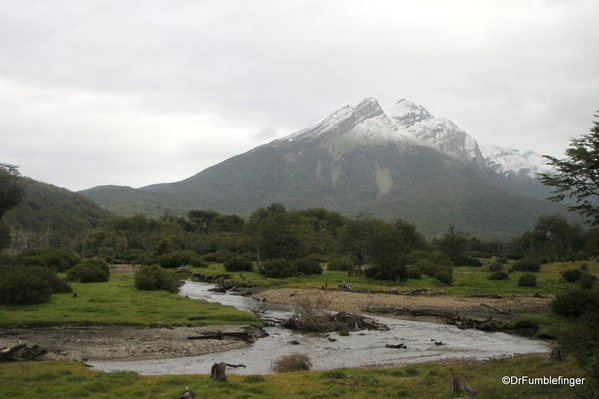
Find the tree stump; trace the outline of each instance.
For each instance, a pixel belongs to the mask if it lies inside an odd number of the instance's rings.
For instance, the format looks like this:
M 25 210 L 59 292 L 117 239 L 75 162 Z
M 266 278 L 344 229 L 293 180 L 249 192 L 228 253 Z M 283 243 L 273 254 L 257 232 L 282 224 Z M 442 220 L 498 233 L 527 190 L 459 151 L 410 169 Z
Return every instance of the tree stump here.
M 222 362 L 220 363 L 214 363 L 211 369 L 211 379 L 212 379 L 218 382 L 225 382 L 228 380 L 226 374 L 226 368 L 227 364 Z
M 566 357 L 566 353 L 558 346 L 553 346 L 551 352 L 549 356 L 543 363 L 547 363 L 555 361 L 561 361 L 565 359 Z
M 450 393 L 456 393 L 460 391 L 460 384 L 459 377 L 457 376 L 453 376 L 450 381 L 451 385 Z

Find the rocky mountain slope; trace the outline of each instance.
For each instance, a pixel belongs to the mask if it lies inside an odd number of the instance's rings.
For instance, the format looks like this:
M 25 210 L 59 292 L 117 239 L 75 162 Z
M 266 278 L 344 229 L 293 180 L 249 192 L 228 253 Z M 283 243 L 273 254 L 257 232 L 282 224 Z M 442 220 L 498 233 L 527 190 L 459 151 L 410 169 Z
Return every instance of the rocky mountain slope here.
M 535 153 L 496 147 L 483 148 L 469 135 L 449 120 L 434 117 L 425 109 L 404 99 L 383 108 L 375 99 L 367 98 L 361 102 L 343 107 L 305 129 L 229 159 L 180 182 L 154 185 L 135 190 L 121 187 L 100 187 L 80 192 L 108 209 L 124 214 L 136 204 L 146 211 L 166 211 L 183 212 L 190 209 L 212 209 L 225 213 L 249 214 L 254 210 L 274 202 L 280 202 L 292 208 L 324 207 L 352 216 L 363 209 L 386 218 L 398 217 L 415 222 L 420 230 L 430 235 L 440 234 L 453 222 L 458 227 L 483 237 L 505 237 L 518 234 L 532 225 L 540 215 L 561 211 L 560 207 L 544 201 L 548 190 L 535 179 L 536 173 L 546 170 L 541 157 Z

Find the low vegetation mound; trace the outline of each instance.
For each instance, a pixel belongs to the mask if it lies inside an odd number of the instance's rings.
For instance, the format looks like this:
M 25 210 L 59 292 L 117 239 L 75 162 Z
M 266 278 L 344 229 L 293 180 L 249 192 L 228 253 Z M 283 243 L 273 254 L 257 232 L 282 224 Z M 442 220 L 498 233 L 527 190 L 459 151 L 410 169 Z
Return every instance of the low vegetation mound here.
M 156 265 L 150 266 L 143 266 L 139 268 L 135 275 L 135 286 L 140 290 L 152 291 L 163 290 L 172 293 L 177 293 L 181 284 L 180 280 L 178 278 L 173 272 L 164 269 Z
M 291 353 L 293 354 L 283 356 L 273 361 L 270 366 L 271 370 L 277 373 L 285 372 L 302 371 L 308 371 L 312 366 L 310 357 L 306 354 L 296 353 Z
M 67 280 L 73 282 L 88 283 L 101 282 L 105 282 L 109 280 L 110 273 L 108 264 L 104 260 L 98 259 L 82 259 L 78 264 L 67 271 Z
M 71 286 L 65 281 L 58 278 L 55 272 L 45 267 L 25 266 L 27 267 L 12 267 L 0 272 L 0 303 L 5 304 L 15 304 L 26 305 L 37 304 L 47 302 L 53 293 L 67 293 L 72 291 Z

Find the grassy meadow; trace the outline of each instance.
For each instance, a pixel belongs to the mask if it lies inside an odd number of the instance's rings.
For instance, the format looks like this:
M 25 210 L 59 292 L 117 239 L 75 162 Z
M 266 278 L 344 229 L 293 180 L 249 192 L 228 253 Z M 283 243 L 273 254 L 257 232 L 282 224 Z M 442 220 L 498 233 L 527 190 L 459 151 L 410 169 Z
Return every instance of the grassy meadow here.
M 570 269 L 579 268 L 583 264 L 588 264 L 590 274 L 599 275 L 599 264 L 595 261 L 578 261 L 574 262 L 559 262 L 541 265 L 541 272 L 534 273 L 537 278 L 537 287 L 518 287 L 518 280 L 525 272 L 512 272 L 508 280 L 488 280 L 490 273 L 487 266 L 479 267 L 454 267 L 453 280 L 452 285 L 445 285 L 431 277 L 423 276 L 421 280 L 409 279 L 404 282 L 371 279 L 346 273 L 342 271 L 324 271 L 322 275 L 313 275 L 302 277 L 291 277 L 284 279 L 267 278 L 256 272 L 228 272 L 219 264 L 213 263 L 208 268 L 200 269 L 193 269 L 193 272 L 209 277 L 228 275 L 231 283 L 244 285 L 249 281 L 256 286 L 272 288 L 282 287 L 291 288 L 306 288 L 319 289 L 323 287 L 336 288 L 338 283 L 343 282 L 352 284 L 352 289 L 363 290 L 369 289 L 380 290 L 388 290 L 396 287 L 400 292 L 418 288 L 429 288 L 434 291 L 444 291 L 448 295 L 506 294 L 531 295 L 538 293 L 542 295 L 555 295 L 578 284 L 562 282 L 560 272 Z M 242 279 L 240 275 L 245 275 L 247 279 Z M 486 260 L 487 264 L 491 264 L 491 260 Z M 508 269 L 511 263 L 505 265 Z
M 140 291 L 134 287 L 134 276 L 112 272 L 109 282 L 97 283 L 71 283 L 74 293 L 78 293 L 77 299 L 71 294 L 53 294 L 49 302 L 35 305 L 0 305 L 0 328 L 29 328 L 73 325 L 104 326 L 114 325 L 127 326 L 155 326 L 160 323 L 175 325 L 249 324 L 261 325 L 253 315 L 231 307 L 199 300 L 193 300 L 163 291 Z M 202 320 L 189 322 L 188 317 L 203 316 Z
M 0 398 L 43 398 L 47 399 L 84 398 L 112 399 L 117 398 L 177 398 L 187 387 L 193 388 L 197 399 L 216 399 L 337 398 L 360 399 L 385 398 L 410 398 L 445 399 L 468 396 L 465 392 L 450 394 L 450 378 L 458 375 L 462 386 L 469 385 L 477 391 L 480 398 L 499 399 L 575 398 L 578 388 L 567 385 L 504 385 L 501 380 L 502 376 L 557 377 L 583 377 L 571 360 L 544 364 L 541 357 L 522 357 L 511 359 L 502 359 L 479 363 L 469 362 L 419 364 L 387 369 L 341 369 L 327 372 L 319 371 L 308 371 L 259 376 L 242 376 L 229 373 L 229 382 L 216 383 L 205 375 L 141 376 L 132 372 L 118 372 L 114 373 L 94 372 L 80 364 L 60 362 L 14 363 L 0 365 Z

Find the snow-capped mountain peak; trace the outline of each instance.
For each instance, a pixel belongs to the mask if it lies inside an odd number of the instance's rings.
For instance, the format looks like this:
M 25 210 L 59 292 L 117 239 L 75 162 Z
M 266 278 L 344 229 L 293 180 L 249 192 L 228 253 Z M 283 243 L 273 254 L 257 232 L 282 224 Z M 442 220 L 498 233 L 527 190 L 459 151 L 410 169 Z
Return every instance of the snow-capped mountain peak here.
M 394 143 L 407 143 L 430 147 L 463 162 L 472 163 L 481 168 L 489 170 L 501 176 L 512 176 L 536 178 L 537 174 L 549 171 L 549 167 L 543 164 L 543 157 L 531 151 L 522 152 L 518 150 L 493 146 L 481 147 L 475 139 L 450 120 L 433 116 L 423 107 L 404 99 L 382 108 L 375 98 L 367 98 L 359 102 L 348 105 L 332 113 L 308 127 L 276 141 L 292 141 L 296 139 L 318 139 L 329 144 L 339 139 L 353 147 L 360 145 Z

